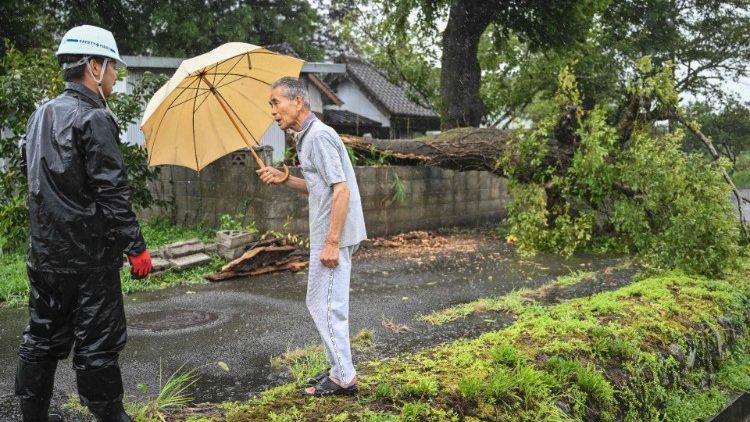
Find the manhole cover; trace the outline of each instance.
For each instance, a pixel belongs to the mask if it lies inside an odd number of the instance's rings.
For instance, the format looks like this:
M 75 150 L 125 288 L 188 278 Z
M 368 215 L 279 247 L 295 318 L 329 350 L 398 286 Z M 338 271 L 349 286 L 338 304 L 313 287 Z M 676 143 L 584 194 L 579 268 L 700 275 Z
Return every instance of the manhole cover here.
M 128 321 L 128 327 L 133 329 L 157 332 L 195 327 L 205 325 L 218 319 L 218 314 L 205 311 L 177 309 L 171 309 L 144 313 L 133 316 Z

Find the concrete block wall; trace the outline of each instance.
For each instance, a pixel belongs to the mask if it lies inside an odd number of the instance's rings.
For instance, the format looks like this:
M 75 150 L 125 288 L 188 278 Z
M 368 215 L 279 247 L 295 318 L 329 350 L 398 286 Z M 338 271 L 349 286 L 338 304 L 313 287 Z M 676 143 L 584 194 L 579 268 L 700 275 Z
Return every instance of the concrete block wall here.
M 498 221 L 505 216 L 507 199 L 507 181 L 490 173 L 475 171 L 461 172 L 431 167 L 355 167 L 369 236 L 382 235 L 420 229 L 430 229 L 449 226 L 469 226 Z M 162 166 L 159 180 L 151 185 L 154 196 L 173 203 L 171 209 L 151 209 L 142 211 L 140 217 L 146 219 L 158 216 L 166 217 L 178 224 L 193 226 L 198 225 L 214 228 L 219 226 L 223 214 L 244 216 L 244 225 L 254 220 L 259 230 L 284 230 L 304 234 L 309 231 L 307 198 L 283 187 L 264 185 L 255 174 L 255 165 L 246 152 L 237 152 L 221 159 L 199 172 L 175 166 Z M 403 203 L 394 198 L 396 179 L 403 186 L 405 193 Z M 299 168 L 290 169 L 293 175 L 300 176 Z

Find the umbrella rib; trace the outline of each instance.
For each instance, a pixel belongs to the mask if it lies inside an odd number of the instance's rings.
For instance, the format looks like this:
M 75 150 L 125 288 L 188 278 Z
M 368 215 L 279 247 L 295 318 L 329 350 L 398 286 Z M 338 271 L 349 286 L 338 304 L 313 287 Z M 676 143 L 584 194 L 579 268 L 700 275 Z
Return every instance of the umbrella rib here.
M 216 67 L 231 60 L 236 58 L 240 60 L 231 68 L 233 68 L 241 61 L 244 56 L 248 56 L 252 53 L 253 54 L 274 55 L 278 55 L 279 54 L 269 51 L 262 51 L 252 50 L 223 60 L 216 63 L 215 64 Z M 192 72 L 188 77 L 193 77 L 197 76 L 201 74 L 208 74 L 204 72 L 205 68 L 200 70 Z
M 167 110 L 171 109 L 173 106 L 184 92 L 188 89 L 196 89 L 196 93 L 200 87 L 196 88 L 191 88 L 191 86 L 194 82 L 198 82 L 198 85 L 200 85 L 200 81 L 197 79 L 186 86 L 188 87 L 181 88 L 182 90 L 171 102 L 167 108 Z
M 196 90 L 195 92 L 193 109 L 193 113 L 191 113 L 192 124 L 193 142 L 194 153 L 196 166 L 196 170 L 199 171 L 200 167 L 198 162 L 197 151 L 196 139 L 195 126 L 195 102 L 197 102 L 198 91 Z M 200 86 L 201 80 L 197 79 L 198 86 Z
M 210 74 L 213 78 L 212 83 L 215 88 L 217 84 L 216 77 L 218 75 L 224 75 L 218 82 L 220 85 L 226 76 L 227 75 L 221 72 L 218 72 L 218 67 L 220 63 L 216 63 L 214 66 L 214 72 Z M 238 59 L 231 67 L 228 72 L 232 71 L 242 59 L 243 55 L 238 55 L 240 56 L 232 57 Z M 227 62 L 233 58 L 230 58 L 221 63 Z M 249 53 L 245 53 L 245 55 Z M 210 73 L 205 74 L 208 75 Z
M 170 109 L 175 108 L 180 106 L 191 101 L 194 101 L 194 98 L 189 98 L 179 103 L 174 104 L 167 109 Z M 200 91 L 196 91 L 196 97 L 199 96 L 204 96 L 208 97 L 208 91 L 205 91 L 199 94 L 197 93 Z
M 221 85 L 216 85 L 217 90 L 218 89 L 232 84 L 236 82 L 238 82 L 242 80 L 242 78 L 239 78 L 231 80 L 225 82 Z
M 259 141 L 255 137 L 238 114 L 230 104 L 222 98 L 220 101 L 221 101 L 225 104 L 227 108 L 231 111 L 250 137 L 252 138 L 256 145 L 260 146 L 261 145 Z M 217 89 L 215 96 L 216 95 L 221 96 Z
M 225 76 L 236 76 L 240 78 L 244 78 L 251 79 L 267 85 L 271 85 L 269 83 L 257 78 L 252 76 L 234 73 L 230 73 L 226 72 L 228 73 L 217 73 Z
M 210 96 L 206 95 L 199 104 L 198 104 L 196 108 L 195 106 L 194 113 L 199 109 L 200 109 L 202 105 L 206 102 L 209 97 L 210 99 Z

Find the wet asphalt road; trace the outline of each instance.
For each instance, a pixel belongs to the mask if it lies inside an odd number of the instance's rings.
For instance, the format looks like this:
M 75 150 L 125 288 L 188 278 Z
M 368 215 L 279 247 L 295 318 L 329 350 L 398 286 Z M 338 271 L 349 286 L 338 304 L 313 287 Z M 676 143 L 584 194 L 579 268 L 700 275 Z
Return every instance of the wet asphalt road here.
M 320 342 L 305 307 L 306 274 L 286 272 L 196 286 L 185 286 L 126 296 L 126 313 L 130 324 L 128 344 L 120 360 L 128 399 L 133 400 L 143 396 L 137 386 L 146 383 L 152 392 L 157 390 L 160 363 L 166 377 L 184 364 L 186 368 L 199 367 L 201 382 L 192 392 L 196 402 L 242 400 L 259 391 L 289 381 L 288 373 L 270 366 L 270 358 L 291 349 Z M 504 294 L 521 287 L 536 287 L 558 276 L 578 270 L 597 270 L 616 263 L 615 259 L 578 257 L 565 260 L 543 256 L 532 259 L 519 258 L 509 246 L 493 238 L 475 235 L 460 235 L 450 239 L 462 245 L 443 249 L 417 248 L 407 254 L 400 254 L 389 248 L 365 249 L 355 255 L 352 278 L 350 311 L 352 335 L 365 328 L 373 329 L 376 350 L 383 355 L 415 350 L 461 337 L 472 337 L 487 329 L 496 328 L 509 322 L 501 318 L 460 322 L 441 327 L 432 327 L 415 320 L 418 315 L 487 296 Z M 0 317 L 0 421 L 15 420 L 16 405 L 12 396 L 17 347 L 27 318 L 25 309 L 1 309 Z M 57 372 L 53 407 L 58 407 L 76 392 L 74 373 L 68 360 L 62 362 Z M 191 322 L 200 325 L 156 332 L 142 329 L 165 317 L 171 317 L 176 325 Z M 394 333 L 382 327 L 383 318 L 411 327 L 415 333 Z M 225 362 L 229 368 L 228 372 L 220 369 L 216 362 Z

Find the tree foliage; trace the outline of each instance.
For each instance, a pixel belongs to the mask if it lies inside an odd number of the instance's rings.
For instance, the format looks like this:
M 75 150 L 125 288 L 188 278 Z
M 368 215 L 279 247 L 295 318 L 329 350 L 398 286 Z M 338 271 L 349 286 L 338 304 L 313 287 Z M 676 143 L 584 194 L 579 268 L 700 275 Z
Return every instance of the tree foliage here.
M 557 86 L 556 75 L 567 64 L 576 75 L 584 107 L 591 110 L 598 103 L 623 104 L 625 83 L 636 71 L 632 64 L 645 55 L 651 56 L 655 66 L 670 60 L 673 65 L 678 93 L 683 97 L 701 95 L 711 98 L 714 102 L 727 100 L 732 96 L 721 84 L 747 75 L 750 52 L 750 4 L 745 0 L 712 1 L 684 0 L 673 1 L 651 0 L 551 3 L 544 4 L 504 2 L 507 8 L 487 25 L 481 34 L 476 50 L 481 78 L 477 92 L 462 79 L 471 63 L 467 55 L 457 56 L 461 67 L 445 66 L 448 52 L 444 40 L 439 38 L 439 29 L 450 22 L 449 13 L 458 4 L 471 2 L 371 0 L 356 7 L 344 6 L 351 19 L 343 32 L 352 38 L 347 43 L 386 71 L 391 80 L 424 93 L 433 105 L 444 109 L 447 104 L 464 109 L 468 100 L 454 101 L 452 95 L 446 96 L 445 84 L 457 84 L 459 89 L 481 100 L 482 113 L 479 122 L 486 125 L 507 125 L 538 117 L 536 97 L 552 95 Z M 465 36 L 453 36 L 463 54 L 470 45 Z M 494 13 L 494 2 L 484 2 L 480 11 L 489 16 Z M 524 19 L 536 20 L 536 7 L 550 7 L 540 14 L 539 20 L 524 26 Z M 567 9 L 567 14 L 552 19 L 558 7 Z M 549 25 L 535 31 L 535 24 L 544 21 Z M 426 85 L 424 75 L 433 75 Z M 521 18 L 512 18 L 516 12 Z
M 404 88 L 407 95 L 414 102 L 435 108 L 439 107 L 439 96 L 440 73 L 436 65 L 440 60 L 440 50 L 436 47 L 439 42 L 439 32 L 427 25 L 420 25 L 416 30 L 406 33 L 393 30 L 398 15 L 392 13 L 382 1 L 374 1 L 363 4 L 343 4 L 333 10 L 328 18 L 331 29 L 329 36 L 334 38 L 339 46 L 332 45 L 337 54 L 352 54 L 364 58 L 384 73 L 386 77 Z
M 497 48 L 489 34 L 485 34 L 480 55 L 484 77 L 482 95 L 489 107 L 486 122 L 506 121 L 510 118 L 526 119 L 533 97 L 554 92 L 556 71 L 568 63 L 578 77 L 579 89 L 584 100 L 584 107 L 591 108 L 600 103 L 622 103 L 625 84 L 636 71 L 633 64 L 642 57 L 649 55 L 656 66 L 669 62 L 673 65 L 676 91 L 683 97 L 703 96 L 710 99 L 713 104 L 730 100 L 732 94 L 725 89 L 723 83 L 747 75 L 750 56 L 750 4 L 745 0 L 711 1 L 684 0 L 678 1 L 646 0 L 625 0 L 611 3 L 598 14 L 586 41 L 541 51 L 533 51 L 521 40 L 515 40 L 503 48 Z
M 507 166 L 513 200 L 509 208 L 510 238 L 518 242 L 521 252 L 551 251 L 565 254 L 595 246 L 603 249 L 637 254 L 653 265 L 712 275 L 720 274 L 732 265 L 739 252 L 739 230 L 729 198 L 729 187 L 722 178 L 722 171 L 731 165 L 727 160 L 707 161 L 702 154 L 686 153 L 681 147 L 684 134 L 682 129 L 669 130 L 658 124 L 653 111 L 674 110 L 678 105 L 671 63 L 655 68 L 649 59 L 638 61 L 636 74 L 627 86 L 627 94 L 645 106 L 628 122 L 632 130 L 621 131 L 622 118 L 606 105 L 599 105 L 589 110 L 584 107 L 576 80 L 568 67 L 560 73 L 556 96 L 540 100 L 556 111 L 527 129 L 519 131 L 518 137 L 499 164 Z M 550 145 L 569 150 L 567 158 L 551 161 L 545 160 Z M 523 160 L 509 160 L 514 156 L 524 156 Z
M 415 26 L 423 32 L 436 31 L 438 22 L 448 18 L 441 36 L 440 112 L 443 127 L 478 126 L 485 114 L 485 105 L 480 95 L 481 69 L 477 54 L 482 36 L 489 31 L 496 45 L 503 46 L 513 36 L 524 41 L 529 49 L 538 50 L 582 41 L 587 33 L 593 14 L 605 4 L 608 0 L 570 0 L 553 2 L 537 1 L 485 1 L 473 0 L 457 2 L 426 0 L 394 1 L 390 0 L 374 2 L 386 11 L 384 23 L 390 31 L 403 38 L 412 34 Z M 400 48 L 405 44 L 399 43 L 394 48 Z
M 20 168 L 19 141 L 26 131 L 28 119 L 37 106 L 57 96 L 64 87 L 61 70 L 53 51 L 46 49 L 30 49 L 24 53 L 11 46 L 6 44 L 6 53 L 0 64 L 0 127 L 5 128 L 0 137 L 0 155 L 3 159 L 3 166 L 0 174 L 0 251 L 21 250 L 26 240 L 28 231 L 27 188 L 26 174 Z M 138 146 L 120 144 L 128 171 L 133 203 L 136 208 L 143 208 L 156 204 L 148 188 L 148 183 L 156 178 L 158 170 L 148 168 L 145 150 Z M 153 76 L 144 77 L 145 83 L 136 88 L 133 94 L 114 94 L 109 100 L 110 105 L 118 116 L 120 127 L 125 128 L 127 124 L 135 122 L 145 106 L 145 100 L 165 79 Z
M 49 47 L 53 44 L 53 36 L 56 25 L 54 18 L 45 12 L 48 0 L 5 0 L 0 3 L 0 59 L 4 56 L 6 49 L 5 39 L 10 40 L 17 48 L 21 49 Z
M 748 106 L 734 99 L 730 99 L 718 109 L 714 106 L 706 102 L 697 102 L 686 108 L 686 113 L 699 124 L 703 132 L 714 141 L 718 150 L 732 161 L 734 167 L 736 167 L 738 156 L 745 151 L 750 151 L 750 110 Z M 704 147 L 694 134 L 688 133 L 684 142 L 686 149 L 694 151 L 704 151 Z
M 101 26 L 113 32 L 121 54 L 189 57 L 206 52 L 226 42 L 237 41 L 265 45 L 287 42 L 305 59 L 321 59 L 324 51 L 316 44 L 314 35 L 319 29 L 320 16 L 308 2 L 288 0 L 269 1 L 265 0 L 191 0 L 151 2 L 128 0 L 37 0 L 25 1 L 11 0 L 0 5 L 0 38 L 7 38 L 22 50 L 31 47 L 50 47 L 71 27 L 84 24 Z

